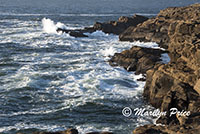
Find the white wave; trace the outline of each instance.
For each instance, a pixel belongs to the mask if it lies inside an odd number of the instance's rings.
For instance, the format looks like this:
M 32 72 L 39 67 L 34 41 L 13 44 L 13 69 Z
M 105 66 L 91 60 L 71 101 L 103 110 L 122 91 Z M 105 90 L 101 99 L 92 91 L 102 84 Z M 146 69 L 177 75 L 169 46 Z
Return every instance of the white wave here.
M 42 20 L 43 30 L 47 33 L 57 33 L 56 29 L 57 30 L 59 28 L 63 29 L 67 29 L 67 26 L 64 24 L 60 22 L 56 23 L 58 24 L 53 23 L 55 22 L 50 19 L 44 18 Z
M 89 36 L 100 37 L 107 37 L 111 35 L 105 33 L 101 31 L 96 31 L 92 33 L 84 33 Z
M 73 26 L 71 25 L 67 26 L 64 24 L 60 22 L 58 22 L 55 24 L 56 23 L 52 20 L 47 18 L 44 18 L 42 19 L 43 31 L 50 34 L 59 34 L 59 35 L 63 33 L 61 32 L 59 33 L 56 31 L 58 28 L 71 30 L 80 29 L 84 27 L 77 26 Z
M 116 49 L 111 46 L 111 47 L 105 49 L 100 51 L 105 57 L 113 56 L 117 51 L 116 50 Z
M 76 128 L 79 132 L 81 134 L 85 134 L 91 132 L 100 132 L 107 131 L 107 132 L 111 130 L 112 129 L 108 127 L 104 127 L 100 129 L 95 127 L 88 124 L 84 124 L 86 125 L 80 125 L 76 126 Z
M 148 16 L 156 16 L 157 14 L 144 13 L 136 13 L 137 15 Z
M 140 47 L 151 48 L 164 50 L 166 49 L 160 48 L 158 44 L 154 42 L 144 42 L 136 41 L 131 43 L 133 46 L 139 46 Z
M 57 31 L 56 31 L 58 27 L 55 25 L 54 21 L 53 21 L 50 19 L 43 18 L 42 20 L 43 30 L 47 33 L 57 33 Z
M 4 127 L 0 127 L 0 132 L 3 133 L 10 131 L 14 129 L 18 131 L 18 130 L 25 129 L 38 129 L 42 130 L 55 131 L 59 131 L 61 129 L 67 129 L 61 126 L 55 125 L 38 124 L 31 124 L 29 123 L 27 124 L 23 122 L 19 122 L 21 123 L 18 123 L 12 126 Z

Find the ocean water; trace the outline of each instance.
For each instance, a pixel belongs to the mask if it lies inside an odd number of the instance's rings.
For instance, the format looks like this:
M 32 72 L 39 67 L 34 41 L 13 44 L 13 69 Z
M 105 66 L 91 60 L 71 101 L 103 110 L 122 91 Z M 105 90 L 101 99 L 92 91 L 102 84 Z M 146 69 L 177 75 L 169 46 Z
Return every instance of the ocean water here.
M 118 67 L 111 67 L 107 62 L 110 56 L 117 52 L 130 48 L 135 45 L 140 46 L 159 48 L 156 43 L 128 42 L 118 42 L 118 36 L 106 34 L 100 31 L 90 34 L 88 33 L 89 38 L 77 38 L 71 37 L 67 34 L 56 33 L 55 28 L 60 27 L 70 29 L 82 28 L 86 26 L 91 26 L 96 21 L 102 21 L 114 20 L 123 15 L 130 16 L 136 13 L 150 17 L 156 15 L 160 10 L 169 6 L 183 6 L 198 2 L 198 0 L 164 0 L 160 1 L 154 0 L 65 0 L 59 0 L 55 1 L 51 0 L 0 0 L 0 133 L 11 134 L 18 132 L 23 132 L 27 133 L 44 130 L 53 131 L 64 130 L 70 127 L 77 128 L 81 134 L 92 131 L 111 131 L 117 134 L 131 134 L 133 129 L 138 126 L 153 122 L 155 120 L 151 117 L 143 117 L 131 116 L 131 118 L 124 117 L 121 112 L 124 107 L 139 108 L 146 108 L 153 109 L 149 105 L 145 103 L 142 97 L 143 88 L 145 83 L 136 80 L 143 76 L 137 76 L 132 72 L 128 72 L 122 68 Z M 165 53 L 162 57 L 164 63 L 170 61 L 168 57 Z

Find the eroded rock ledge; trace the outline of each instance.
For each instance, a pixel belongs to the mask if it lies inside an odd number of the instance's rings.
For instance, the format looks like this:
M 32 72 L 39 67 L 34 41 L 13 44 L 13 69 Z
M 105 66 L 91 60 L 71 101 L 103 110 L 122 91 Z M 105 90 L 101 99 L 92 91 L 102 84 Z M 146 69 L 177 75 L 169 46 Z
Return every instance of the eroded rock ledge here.
M 138 128 L 133 131 L 134 134 L 178 134 L 199 134 L 200 132 L 200 61 L 200 4 L 196 4 L 185 7 L 175 7 L 162 10 L 160 12 L 157 16 L 142 23 L 137 25 L 137 27 L 133 27 L 131 26 L 118 37 L 122 41 L 133 41 L 156 42 L 163 48 L 167 49 L 171 60 L 169 63 L 165 64 L 159 63 L 158 57 L 161 55 L 149 48 L 146 49 L 142 58 L 138 55 L 143 48 L 134 47 L 129 50 L 127 50 L 113 56 L 110 61 L 112 66 L 114 61 L 118 65 L 122 66 L 127 69 L 128 67 L 132 68 L 128 71 L 136 71 L 136 73 L 146 73 L 146 83 L 143 95 L 150 104 L 156 108 L 158 108 L 162 111 L 168 111 L 172 108 L 176 108 L 180 111 L 184 110 L 192 112 L 189 117 L 168 116 L 162 117 L 156 121 L 166 126 L 147 125 Z M 149 55 L 146 58 L 145 55 Z M 140 60 L 144 57 L 144 60 Z

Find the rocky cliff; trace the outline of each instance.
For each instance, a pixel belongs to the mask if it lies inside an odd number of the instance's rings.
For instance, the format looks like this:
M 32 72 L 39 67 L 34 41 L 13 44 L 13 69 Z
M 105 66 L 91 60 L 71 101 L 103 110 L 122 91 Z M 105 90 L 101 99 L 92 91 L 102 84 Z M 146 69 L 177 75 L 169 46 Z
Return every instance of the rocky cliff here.
M 175 116 L 164 116 L 156 121 L 167 126 L 161 126 L 149 125 L 138 128 L 132 133 L 137 134 L 158 134 L 162 133 L 169 134 L 177 133 L 184 134 L 188 133 L 193 134 L 200 134 L 200 61 L 200 4 L 196 4 L 185 7 L 175 7 L 162 10 L 160 12 L 157 16 L 137 25 L 137 27 L 133 27 L 131 26 L 118 37 L 122 41 L 133 41 L 156 42 L 163 48 L 167 49 L 171 60 L 169 63 L 165 64 L 159 63 L 158 57 L 160 52 L 155 54 L 152 49 L 146 48 L 147 53 L 142 56 L 138 56 L 142 48 L 134 48 L 115 55 L 111 58 L 110 62 L 122 66 L 127 69 L 129 67 L 131 71 L 135 71 L 138 73 L 146 73 L 146 83 L 143 95 L 150 104 L 155 107 L 160 109 L 162 111 L 168 111 L 172 108 L 176 108 L 180 111 L 184 110 L 192 112 L 189 117 L 173 115 Z M 148 55 L 146 59 L 140 62 L 144 55 Z M 144 68 L 140 68 L 142 64 Z M 144 66 L 148 64 L 148 68 Z

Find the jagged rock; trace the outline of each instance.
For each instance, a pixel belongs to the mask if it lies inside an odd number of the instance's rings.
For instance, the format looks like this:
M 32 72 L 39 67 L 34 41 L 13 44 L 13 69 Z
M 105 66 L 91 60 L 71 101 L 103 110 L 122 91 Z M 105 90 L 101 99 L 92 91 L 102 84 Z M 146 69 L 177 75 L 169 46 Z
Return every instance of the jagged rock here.
M 169 38 L 167 34 L 168 32 L 168 28 L 171 22 L 172 21 L 167 21 L 163 18 L 153 18 L 148 20 L 143 23 L 139 24 L 136 28 L 134 27 L 130 27 L 125 31 L 121 34 L 119 36 L 120 41 L 135 41 L 137 40 L 145 42 L 155 42 L 157 43 L 164 48 L 167 48 L 167 43 L 169 42 Z
M 168 44 L 170 40 L 168 33 L 169 32 L 170 34 L 174 32 L 175 31 L 169 28 L 170 26 L 173 27 L 174 27 L 174 23 L 175 24 L 179 21 L 195 20 L 199 20 L 200 19 L 199 14 L 200 16 L 200 6 L 199 4 L 195 4 L 187 7 L 177 8 L 179 7 L 172 8 L 168 8 L 164 10 L 161 10 L 159 14 L 154 18 L 152 18 L 148 20 L 143 23 L 139 24 L 136 28 L 134 27 L 130 27 L 125 31 L 121 34 L 120 33 L 119 39 L 122 41 L 133 41 L 138 40 L 148 42 L 157 42 L 160 46 L 164 48 L 168 48 Z M 184 25 L 182 25 L 180 29 L 180 30 L 186 34 L 189 32 L 191 32 L 190 27 L 188 27 Z M 197 28 L 198 29 L 199 29 L 198 25 Z M 199 32 L 197 29 L 196 32 L 197 30 L 199 34 Z
M 160 57 L 162 53 L 164 53 L 165 52 L 159 49 L 146 48 L 134 46 L 130 50 L 126 50 L 120 53 L 115 53 L 113 57 L 109 60 L 110 65 L 114 66 L 116 65 L 124 67 L 126 70 L 131 71 L 136 71 L 136 74 L 145 73 L 146 73 L 146 71 L 153 68 L 155 64 L 162 60 L 160 58 Z
M 101 30 L 106 33 L 110 33 L 118 35 L 126 30 L 128 27 L 133 26 L 135 27 L 136 26 L 140 23 L 141 23 L 147 20 L 148 18 L 143 16 L 137 15 L 132 16 L 134 17 L 127 17 L 123 16 L 118 19 L 118 21 L 111 21 L 104 23 L 96 22 L 93 27 L 96 30 Z

